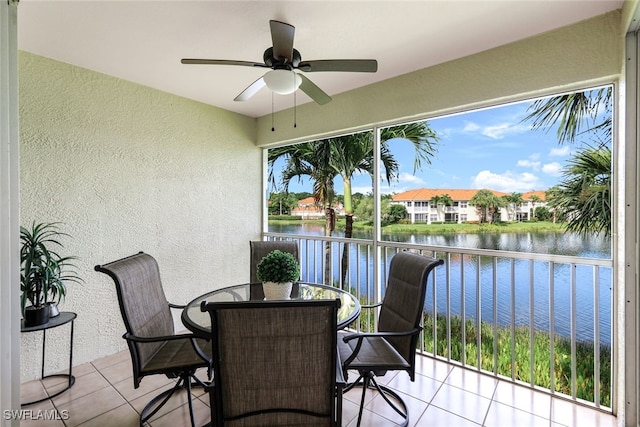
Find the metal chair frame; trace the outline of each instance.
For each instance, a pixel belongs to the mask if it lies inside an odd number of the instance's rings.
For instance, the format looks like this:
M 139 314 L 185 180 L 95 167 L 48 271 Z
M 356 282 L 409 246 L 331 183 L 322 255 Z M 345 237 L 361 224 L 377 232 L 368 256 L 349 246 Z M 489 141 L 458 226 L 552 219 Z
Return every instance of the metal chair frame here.
M 322 412 L 283 405 L 276 407 L 262 407 L 258 405 L 253 409 L 233 415 L 225 412 L 225 399 L 230 399 L 224 395 L 224 388 L 229 386 L 224 382 L 229 380 L 228 376 L 223 372 L 224 356 L 221 350 L 230 347 L 224 340 L 224 334 L 220 332 L 220 312 L 227 310 L 254 310 L 261 309 L 282 311 L 290 308 L 307 310 L 309 308 L 319 309 L 325 307 L 330 309 L 326 318 L 327 330 L 334 331 L 327 345 L 328 350 L 337 349 L 337 311 L 340 305 L 340 300 L 315 300 L 311 301 L 256 301 L 234 302 L 212 302 L 202 301 L 200 310 L 209 312 L 211 317 L 214 379 L 208 389 L 212 414 L 212 425 L 219 427 L 237 420 L 243 420 L 244 425 L 265 425 L 265 415 L 286 413 L 301 415 L 320 422 L 326 421 L 326 425 L 341 426 L 342 406 L 342 391 L 344 382 L 338 358 L 337 351 L 333 350 L 334 357 L 329 362 L 327 371 L 333 372 L 331 382 L 334 392 L 331 398 L 330 411 Z M 261 374 L 251 371 L 250 376 L 259 375 L 258 383 L 268 383 Z M 293 375 L 305 375 L 305 372 L 297 372 L 292 368 Z M 286 356 L 276 352 L 274 358 L 281 357 L 286 360 Z M 264 324 L 266 331 L 275 326 Z M 270 418 L 269 425 L 279 425 Z M 270 371 L 266 366 L 261 368 L 266 372 Z M 299 321 L 304 322 L 304 318 L 298 317 Z M 226 363 L 231 358 L 227 354 Z
M 403 312 L 402 307 L 387 308 L 385 302 L 391 290 L 399 282 L 411 282 L 414 286 L 413 291 L 417 294 L 411 294 L 408 298 L 414 306 L 403 320 L 412 323 L 406 330 L 384 330 L 391 322 L 380 322 L 379 332 L 345 334 L 342 338 L 343 345 L 339 345 L 341 355 L 343 359 L 343 373 L 348 380 L 348 369 L 358 370 L 359 376 L 354 382 L 348 383 L 343 391 L 347 392 L 356 387 L 362 387 L 362 391 L 357 426 L 361 423 L 367 389 L 377 390 L 382 397 L 404 420 L 402 425 L 407 426 L 409 422 L 409 413 L 407 405 L 397 393 L 388 387 L 378 384 L 374 377 L 383 375 L 390 370 L 404 370 L 409 374 L 411 382 L 415 380 L 415 358 L 418 339 L 422 330 L 421 323 L 428 277 L 431 271 L 438 265 L 442 265 L 444 261 L 408 252 L 400 252 L 393 257 L 390 266 L 387 294 L 382 302 L 374 305 L 362 305 L 363 309 L 381 307 L 379 319 L 396 316 L 388 312 Z M 385 354 L 386 361 L 366 363 L 362 362 L 354 363 L 360 354 L 365 343 L 373 349 L 374 355 Z M 356 340 L 354 348 L 348 343 Z M 360 365 L 360 367 L 355 367 L 351 364 Z
M 211 358 L 207 354 L 211 346 L 194 334 L 180 334 L 149 336 L 145 337 L 136 335 L 128 315 L 126 307 L 127 303 L 123 289 L 124 285 L 117 271 L 119 266 L 134 261 L 146 262 L 151 268 L 157 269 L 157 264 L 151 256 L 142 252 L 133 255 L 102 265 L 96 265 L 94 269 L 111 277 L 115 283 L 119 306 L 126 331 L 123 336 L 127 343 L 132 361 L 134 388 L 138 388 L 142 379 L 146 376 L 159 374 L 163 374 L 170 378 L 179 378 L 175 385 L 171 388 L 162 392 L 153 398 L 142 410 L 140 416 L 140 426 L 142 426 L 163 407 L 176 391 L 186 388 L 190 416 L 191 426 L 195 427 L 191 391 L 192 387 L 206 387 L 205 383 L 194 374 L 198 368 L 207 368 L 207 375 L 210 380 L 212 371 Z M 164 365 L 158 364 L 152 368 L 146 368 L 140 348 L 146 344 L 154 344 L 158 346 L 156 354 L 160 354 L 166 346 L 181 346 L 174 351 L 191 351 L 182 349 L 188 348 L 192 349 L 195 355 L 200 356 L 201 362 L 194 358 L 186 365 L 180 366 L 170 363 Z M 167 310 L 174 309 L 183 309 L 184 306 L 167 302 Z M 159 291 L 164 295 L 161 283 L 157 283 L 160 287 Z M 152 359 L 145 361 L 148 366 Z M 159 270 L 155 272 L 159 278 Z

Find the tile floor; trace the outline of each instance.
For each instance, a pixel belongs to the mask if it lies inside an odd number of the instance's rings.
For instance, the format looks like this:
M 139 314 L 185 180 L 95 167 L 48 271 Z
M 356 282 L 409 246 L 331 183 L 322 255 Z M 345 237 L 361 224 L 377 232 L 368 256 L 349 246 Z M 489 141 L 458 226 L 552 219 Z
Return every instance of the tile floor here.
M 398 391 L 410 408 L 410 426 L 494 427 L 533 426 L 593 426 L 614 427 L 617 419 L 610 415 L 486 376 L 419 355 L 416 379 L 413 383 L 405 373 L 389 373 L 379 381 Z M 139 412 L 152 397 L 169 385 L 172 380 L 159 376 L 144 378 L 139 389 L 134 389 L 128 351 L 123 352 L 76 367 L 72 371 L 77 380 L 71 389 L 50 400 L 23 407 L 21 426 L 52 427 L 74 426 L 121 427 L 138 426 Z M 185 392 L 170 401 L 148 424 L 153 427 L 189 426 Z M 369 393 L 362 422 L 362 426 L 394 426 L 399 419 L 379 396 Z M 65 379 L 51 378 L 44 381 L 37 380 L 21 384 L 22 401 L 36 400 L 64 386 Z M 356 389 L 346 395 L 343 404 L 343 425 L 350 427 L 356 424 L 360 391 Z M 210 419 L 207 395 L 200 388 L 194 392 L 194 411 L 198 425 L 205 425 Z

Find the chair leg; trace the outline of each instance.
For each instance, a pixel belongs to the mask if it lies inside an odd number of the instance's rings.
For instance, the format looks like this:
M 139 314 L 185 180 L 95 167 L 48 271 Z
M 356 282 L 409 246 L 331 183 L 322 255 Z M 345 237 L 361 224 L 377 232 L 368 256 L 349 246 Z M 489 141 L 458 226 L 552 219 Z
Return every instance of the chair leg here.
M 158 412 L 160 408 L 162 408 L 175 392 L 177 390 L 182 387 L 183 378 L 179 378 L 181 379 L 170 389 L 164 391 L 153 398 L 143 409 L 140 416 L 140 427 Z
M 360 426 L 364 407 L 366 392 L 366 391 L 370 384 L 370 377 L 369 373 L 366 375 L 362 376 L 363 381 L 362 384 L 363 389 L 362 392 L 360 405 L 357 424 L 358 427 Z
M 185 383 L 186 387 L 188 403 L 190 418 L 191 423 L 191 427 L 195 427 L 195 423 L 193 409 L 193 405 L 191 391 L 191 378 L 190 376 L 185 379 Z
M 143 409 L 140 416 L 140 427 L 160 410 L 178 389 L 185 388 L 187 393 L 187 397 L 190 417 L 191 427 L 195 427 L 195 422 L 193 410 L 193 402 L 191 392 L 192 386 L 199 387 L 205 387 L 205 385 L 200 379 L 195 376 L 193 372 L 182 374 L 174 386 L 170 389 L 166 390 L 153 398 Z
M 343 390 L 343 386 L 337 386 L 336 395 L 335 416 L 332 425 L 338 427 L 342 427 L 342 410 Z
M 400 416 L 404 418 L 404 421 L 401 425 L 404 427 L 408 425 L 409 420 L 409 416 L 408 409 L 405 403 L 401 397 L 395 392 L 391 389 L 385 386 L 380 385 L 376 382 L 374 378 L 371 378 L 371 382 L 375 387 L 383 398 Z M 399 404 L 402 408 L 402 410 L 397 407 L 388 397 L 388 395 L 392 396 Z
M 360 426 L 364 407 L 366 392 L 369 388 L 377 390 L 384 400 L 391 406 L 394 411 L 404 418 L 404 422 L 400 426 L 405 427 L 409 424 L 409 416 L 408 409 L 404 401 L 396 392 L 385 386 L 379 385 L 375 379 L 375 374 L 372 372 L 360 372 L 359 378 L 354 382 L 347 385 L 344 390 L 345 393 L 357 386 L 363 388 L 361 398 L 357 424 L 358 427 Z M 388 396 L 391 396 L 399 404 L 394 404 Z M 402 408 L 401 410 L 398 406 Z

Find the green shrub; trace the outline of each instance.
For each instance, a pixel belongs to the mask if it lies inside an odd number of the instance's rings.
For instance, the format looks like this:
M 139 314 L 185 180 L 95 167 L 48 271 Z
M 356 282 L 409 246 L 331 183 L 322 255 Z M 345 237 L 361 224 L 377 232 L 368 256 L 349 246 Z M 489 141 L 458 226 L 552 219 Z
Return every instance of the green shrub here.
M 510 327 L 497 327 L 495 331 L 490 323 L 480 322 L 480 368 L 485 371 L 495 372 L 499 375 L 527 383 L 531 383 L 531 341 L 529 327 L 515 327 L 513 337 Z M 467 366 L 478 367 L 478 333 L 475 320 L 469 318 L 464 322 L 465 344 L 463 349 L 462 340 L 463 323 L 461 316 L 451 316 L 449 326 L 445 315 L 438 315 L 436 323 L 436 348 L 434 352 L 434 316 L 424 313 L 424 348 L 426 352 L 461 362 L 464 360 Z M 578 342 L 576 346 L 576 397 L 595 403 L 594 380 L 594 343 Z M 550 336 L 548 332 L 534 330 L 533 337 L 533 384 L 542 388 L 551 389 L 550 345 Z M 571 396 L 571 340 L 556 334 L 553 338 L 554 344 L 554 391 Z M 608 346 L 600 345 L 600 405 L 611 408 L 611 351 Z M 360 331 L 366 332 L 375 331 L 376 310 L 362 309 L 356 324 Z M 359 301 L 363 305 L 373 303 L 362 296 Z M 494 341 L 497 337 L 497 352 L 494 359 Z M 447 346 L 448 330 L 450 333 L 450 352 Z M 512 341 L 513 345 L 513 365 L 512 362 Z M 351 289 L 354 294 L 357 290 Z
M 297 259 L 290 253 L 278 250 L 274 250 L 261 259 L 256 268 L 257 278 L 264 282 L 272 282 L 281 283 L 292 282 L 298 280 L 300 276 L 300 267 Z
M 269 215 L 268 218 L 269 221 L 280 220 L 287 221 L 291 221 L 295 220 L 296 221 L 300 221 L 302 220 L 302 216 L 298 215 Z
M 480 369 L 512 378 L 531 384 L 531 340 L 529 327 L 516 327 L 513 336 L 509 327 L 498 327 L 495 331 L 492 325 L 486 322 L 480 322 Z M 450 330 L 445 315 L 438 315 L 436 325 L 436 348 L 434 352 L 433 316 L 425 314 L 424 321 L 424 343 L 425 351 L 462 362 L 463 351 L 466 365 L 478 367 L 478 337 L 476 324 L 473 319 L 467 319 L 464 326 L 466 346 L 462 349 L 462 319 L 458 316 L 450 318 Z M 591 402 L 595 402 L 594 383 L 594 343 L 578 342 L 576 346 L 576 397 Z M 540 387 L 551 389 L 550 336 L 547 332 L 533 331 L 533 384 Z M 566 338 L 554 335 L 554 391 L 568 395 L 572 395 L 571 384 L 571 341 Z M 609 347 L 600 345 L 600 405 L 611 407 L 611 352 Z M 447 347 L 447 333 L 448 329 L 451 335 L 450 353 Z M 494 341 L 497 337 L 497 353 L 494 360 Z M 512 359 L 512 340 L 514 349 Z

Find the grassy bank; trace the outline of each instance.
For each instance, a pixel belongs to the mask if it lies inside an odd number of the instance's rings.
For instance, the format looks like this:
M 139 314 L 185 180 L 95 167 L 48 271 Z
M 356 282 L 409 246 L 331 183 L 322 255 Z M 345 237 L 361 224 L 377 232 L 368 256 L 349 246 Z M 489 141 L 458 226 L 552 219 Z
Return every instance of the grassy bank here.
M 564 231 L 566 225 L 559 223 L 555 223 L 543 221 L 533 221 L 529 222 L 505 222 L 493 224 L 455 224 L 457 223 L 431 224 L 422 223 L 416 224 L 391 224 L 382 227 L 383 232 L 396 233 L 433 234 L 481 233 L 531 232 Z M 282 219 L 280 217 L 276 220 L 269 220 L 269 224 L 278 225 L 290 225 L 311 224 L 320 226 L 324 226 L 325 220 L 319 220 Z M 365 222 L 354 222 L 354 229 L 363 231 L 372 230 L 372 224 Z M 336 229 L 340 231 L 344 231 L 345 223 L 344 219 L 339 219 L 336 224 Z
M 526 383 L 531 383 L 531 363 L 533 362 L 533 384 L 551 390 L 551 377 L 550 336 L 547 332 L 535 331 L 533 335 L 533 361 L 531 355 L 531 340 L 529 328 L 517 327 L 513 336 L 510 328 L 499 327 L 495 330 L 489 323 L 482 322 L 480 326 L 480 355 L 478 359 L 478 332 L 475 322 L 468 318 L 464 325 L 465 346 L 462 345 L 463 328 L 462 317 L 452 315 L 450 329 L 445 316 L 438 315 L 436 321 L 436 336 L 434 352 L 434 316 L 424 314 L 424 346 L 426 351 L 461 362 L 464 353 L 466 366 L 477 367 L 479 358 L 481 369 L 507 377 L 513 377 Z M 594 344 L 586 342 L 578 342 L 576 346 L 576 397 L 595 403 L 594 380 Z M 554 391 L 571 396 L 571 340 L 557 335 L 553 337 L 554 347 L 553 369 L 554 375 Z M 611 407 L 611 353 L 609 347 L 600 346 L 600 405 Z M 368 315 L 363 311 L 359 317 L 360 329 L 366 332 L 373 323 L 373 314 Z M 497 354 L 494 359 L 494 342 L 497 342 Z M 449 349 L 447 343 L 448 330 L 451 336 Z

